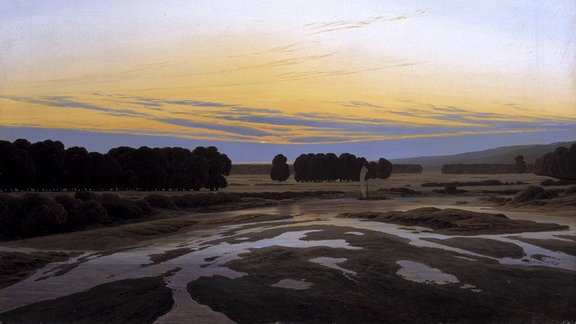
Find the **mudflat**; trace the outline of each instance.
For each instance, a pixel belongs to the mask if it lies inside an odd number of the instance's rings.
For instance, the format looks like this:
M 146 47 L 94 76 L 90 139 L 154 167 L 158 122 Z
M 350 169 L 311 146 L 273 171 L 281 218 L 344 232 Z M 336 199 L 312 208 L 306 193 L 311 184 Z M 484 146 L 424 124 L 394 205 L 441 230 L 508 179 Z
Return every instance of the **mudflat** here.
M 552 199 L 537 203 L 501 204 L 502 199 L 512 200 L 513 195 L 498 196 L 500 200 L 486 200 L 485 187 L 470 188 L 468 193 L 459 195 L 439 194 L 418 185 L 435 177 L 411 175 L 372 184 L 373 198 L 387 198 L 363 201 L 355 199 L 356 187 L 349 184 L 328 184 L 330 190 L 343 192 L 331 197 L 304 197 L 297 199 L 258 199 L 250 209 L 246 200 L 241 205 L 219 206 L 215 212 L 160 210 L 153 219 L 112 227 L 0 243 L 0 268 L 12 274 L 0 277 L 0 319 L 4 322 L 66 321 L 157 322 L 191 319 L 216 322 L 395 322 L 564 322 L 576 319 L 574 235 L 574 207 L 569 196 L 558 195 L 559 208 Z M 259 177 L 251 183 L 246 175 L 244 185 L 231 186 L 231 191 L 259 192 L 274 187 L 279 191 L 299 185 L 269 183 Z M 510 184 L 505 190 L 520 190 L 541 180 L 533 175 L 525 175 L 520 184 Z M 307 191 L 322 188 L 323 184 L 302 184 Z M 403 190 L 390 190 L 400 186 L 415 189 L 418 194 Z M 102 318 L 103 308 L 115 318 Z M 71 287 L 53 288 L 67 282 Z M 138 193 L 125 193 L 135 198 Z

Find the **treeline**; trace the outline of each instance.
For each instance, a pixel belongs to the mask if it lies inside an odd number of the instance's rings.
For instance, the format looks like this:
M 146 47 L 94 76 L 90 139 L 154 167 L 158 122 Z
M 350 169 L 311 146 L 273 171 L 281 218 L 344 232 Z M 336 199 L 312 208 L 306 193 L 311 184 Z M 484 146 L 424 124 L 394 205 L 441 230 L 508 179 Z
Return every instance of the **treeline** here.
M 363 165 L 367 166 L 369 171 L 366 177 L 372 179 L 379 178 L 384 179 L 389 178 L 392 170 L 392 165 L 387 159 L 381 158 L 376 162 L 368 162 L 364 157 L 358 157 L 349 153 L 342 153 L 339 157 L 332 153 L 310 153 L 308 154 L 301 154 L 294 162 L 294 179 L 299 182 L 321 182 L 325 181 L 329 182 L 338 181 L 359 181 L 360 171 Z
M 554 177 L 559 179 L 572 180 L 576 180 L 576 144 L 573 144 L 568 148 L 562 146 L 557 148 L 552 152 L 545 154 L 536 160 L 535 163 L 534 169 L 535 174 L 540 175 Z
M 392 164 L 392 174 L 405 174 L 422 173 L 423 171 L 423 167 L 419 164 Z
M 137 149 L 129 147 L 119 147 L 111 149 L 108 153 L 88 152 L 84 147 L 71 147 L 66 150 L 62 142 L 49 140 L 33 143 L 23 139 L 18 139 L 12 143 L 8 141 L 0 141 L 0 189 L 6 192 L 18 190 L 59 191 L 66 189 L 74 191 L 95 190 L 198 190 L 205 188 L 212 191 L 227 187 L 226 176 L 230 175 L 231 161 L 226 154 L 221 154 L 216 147 L 197 147 L 193 151 L 177 147 L 151 148 L 144 146 Z
M 267 175 L 271 173 L 271 166 L 274 164 L 261 163 L 263 164 L 250 164 L 233 164 L 231 174 L 234 175 Z M 422 173 L 424 168 L 419 164 L 392 164 L 392 174 L 399 174 Z M 294 174 L 293 164 L 288 164 L 290 174 Z
M 501 174 L 520 173 L 527 172 L 529 173 L 533 172 L 533 165 L 529 164 L 526 167 L 525 171 L 518 173 L 516 165 L 512 164 L 444 164 L 441 169 L 441 173 L 446 174 Z

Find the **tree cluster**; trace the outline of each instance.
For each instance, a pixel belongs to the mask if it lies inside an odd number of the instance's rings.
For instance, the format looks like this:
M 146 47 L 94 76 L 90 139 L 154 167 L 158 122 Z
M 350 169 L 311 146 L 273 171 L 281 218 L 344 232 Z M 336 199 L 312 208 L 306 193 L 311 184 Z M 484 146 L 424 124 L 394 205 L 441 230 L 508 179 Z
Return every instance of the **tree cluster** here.
M 376 162 L 368 162 L 364 157 L 358 157 L 349 153 L 342 153 L 339 157 L 332 153 L 310 153 L 308 154 L 301 154 L 294 162 L 295 180 L 299 182 L 314 182 L 353 181 L 359 181 L 360 171 L 363 166 L 367 166 L 369 170 L 367 178 L 373 179 L 377 178 L 384 179 L 389 178 L 392 170 L 392 165 L 388 160 L 381 158 Z
M 571 180 L 576 180 L 576 143 L 567 148 L 562 146 L 557 148 L 552 152 L 543 155 L 535 161 L 534 171 L 536 175 L 548 176 L 560 179 Z
M 88 152 L 84 147 L 73 147 L 66 149 L 60 141 L 46 140 L 32 144 L 25 139 L 18 139 L 12 143 L 8 141 L 0 141 L 0 189 L 4 191 L 24 190 L 59 191 L 65 189 L 77 191 L 88 190 L 199 190 L 203 187 L 212 191 L 227 187 L 226 176 L 230 175 L 231 161 L 225 154 L 221 154 L 216 147 L 198 147 L 192 151 L 180 147 L 151 148 L 144 146 L 137 149 L 128 147 L 119 147 L 111 149 L 108 153 Z
M 270 176 L 271 180 L 284 181 L 288 179 L 290 175 L 290 171 L 289 167 L 287 163 L 287 159 L 284 155 L 280 154 L 278 154 L 273 158 L 272 165 L 270 172 Z

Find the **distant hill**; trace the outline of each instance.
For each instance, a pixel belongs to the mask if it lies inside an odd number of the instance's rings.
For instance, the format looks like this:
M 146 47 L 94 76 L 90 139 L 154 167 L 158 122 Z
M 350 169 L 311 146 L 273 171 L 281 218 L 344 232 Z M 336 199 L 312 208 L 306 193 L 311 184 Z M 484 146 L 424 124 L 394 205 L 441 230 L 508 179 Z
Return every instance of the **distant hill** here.
M 459 163 L 466 164 L 480 164 L 484 163 L 497 164 L 514 164 L 514 158 L 518 155 L 523 155 L 527 164 L 532 164 L 539 157 L 546 153 L 554 151 L 557 147 L 562 146 L 568 147 L 576 142 L 558 142 L 558 143 L 535 145 L 523 145 L 499 147 L 482 151 L 469 152 L 454 155 L 438 156 L 431 156 L 395 159 L 390 160 L 393 163 L 401 163 L 405 164 L 414 163 L 421 164 L 426 172 L 439 172 L 443 164 L 455 164 Z

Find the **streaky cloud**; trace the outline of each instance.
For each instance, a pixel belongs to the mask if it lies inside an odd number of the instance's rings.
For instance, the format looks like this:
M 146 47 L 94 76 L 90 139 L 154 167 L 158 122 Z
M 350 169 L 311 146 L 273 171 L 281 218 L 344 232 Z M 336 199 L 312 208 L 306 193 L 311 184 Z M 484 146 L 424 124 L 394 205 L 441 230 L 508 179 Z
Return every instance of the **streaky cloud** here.
M 338 20 L 329 22 L 311 23 L 305 24 L 302 26 L 314 32 L 307 35 L 312 35 L 331 32 L 344 30 L 351 29 L 363 28 L 378 22 L 390 22 L 403 20 L 418 16 L 427 13 L 427 8 L 422 9 L 414 10 L 411 14 L 395 16 L 388 18 L 380 15 L 363 20 L 359 21 L 354 21 Z
M 0 96 L 2 98 L 32 104 L 40 105 L 63 108 L 69 108 L 91 110 L 103 112 L 111 114 L 120 114 L 125 117 L 144 117 L 149 116 L 149 114 L 133 110 L 125 109 L 117 109 L 99 106 L 82 102 L 76 101 L 67 96 L 53 96 L 33 98 L 10 96 Z

